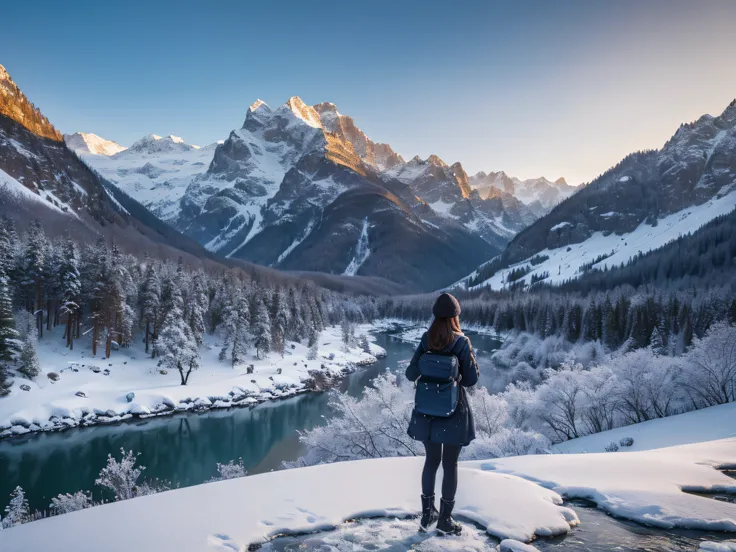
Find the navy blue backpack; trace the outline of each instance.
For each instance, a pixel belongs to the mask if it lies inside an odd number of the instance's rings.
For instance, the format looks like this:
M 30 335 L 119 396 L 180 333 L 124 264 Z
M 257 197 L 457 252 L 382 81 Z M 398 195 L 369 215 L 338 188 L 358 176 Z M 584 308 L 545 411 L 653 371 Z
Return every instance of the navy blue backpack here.
M 459 384 L 461 377 L 459 370 L 459 359 L 452 351 L 455 347 L 458 338 L 456 338 L 449 350 L 441 352 L 425 351 L 418 360 L 419 376 L 415 383 L 415 409 L 418 413 L 438 417 L 450 417 L 455 411 L 458 405 L 460 391 Z

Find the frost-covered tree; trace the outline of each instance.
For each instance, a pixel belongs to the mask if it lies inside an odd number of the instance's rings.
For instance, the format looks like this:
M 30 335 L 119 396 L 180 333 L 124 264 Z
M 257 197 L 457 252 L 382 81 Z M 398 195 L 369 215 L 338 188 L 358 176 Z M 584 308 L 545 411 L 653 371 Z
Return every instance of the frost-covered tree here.
M 193 337 L 198 347 L 202 345 L 204 341 L 204 336 L 206 329 L 206 324 L 205 319 L 207 314 L 209 303 L 206 292 L 205 279 L 205 274 L 201 271 L 197 271 L 192 278 L 192 285 L 190 294 L 186 305 L 189 324 Z
M 150 259 L 147 264 L 145 278 L 142 290 L 140 296 L 142 316 L 145 326 L 144 332 L 145 352 L 149 353 L 150 347 L 150 343 L 153 339 L 154 347 L 157 334 L 158 311 L 160 307 L 161 297 L 161 286 L 159 276 L 154 263 Z
M 25 493 L 21 486 L 17 486 L 10 495 L 10 502 L 5 509 L 5 516 L 2 521 L 3 527 L 7 528 L 22 524 L 31 521 L 28 501 L 25 497 Z
M 65 336 L 67 341 L 67 346 L 72 350 L 77 326 L 77 318 L 80 314 L 82 299 L 82 286 L 79 265 L 79 254 L 76 244 L 68 237 L 63 244 L 63 251 L 60 259 L 59 274 L 58 272 L 62 314 L 66 316 Z
M 255 301 L 255 310 L 253 314 L 252 331 L 254 338 L 254 345 L 256 348 L 258 358 L 268 353 L 271 349 L 272 344 L 271 327 L 271 322 L 268 310 L 263 300 L 258 296 Z
M 411 386 L 407 385 L 399 386 L 395 375 L 389 373 L 377 377 L 373 383 L 374 387 L 366 387 L 364 396 L 360 399 L 351 396 L 347 393 L 334 392 L 330 398 L 330 406 L 338 415 L 329 420 L 328 424 L 300 434 L 300 439 L 306 446 L 309 452 L 298 464 L 308 464 L 370 458 L 419 455 L 423 450 L 422 445 L 408 437 L 406 430 L 410 422 L 412 403 Z
M 52 514 L 59 515 L 73 512 L 91 507 L 94 505 L 90 492 L 78 491 L 72 494 L 60 494 L 56 497 L 52 498 L 49 507 L 52 513 Z
M 10 360 L 17 350 L 17 345 L 18 333 L 15 328 L 15 322 L 12 311 L 12 301 L 8 284 L 8 280 L 2 267 L 0 267 L 0 362 L 4 360 Z
M 289 325 L 289 314 L 287 310 L 286 302 L 280 289 L 275 289 L 272 295 L 270 309 L 272 344 L 272 349 L 283 357 L 284 355 L 286 336 Z
M 44 266 L 47 249 L 47 241 L 39 220 L 33 220 L 29 226 L 28 235 L 20 264 L 21 270 L 19 271 L 21 280 L 20 284 L 22 291 L 24 307 L 36 316 L 36 324 L 39 337 L 43 336 L 42 314 L 44 293 L 43 287 L 44 277 Z
M 24 328 L 22 328 L 22 341 L 18 358 L 17 369 L 18 373 L 31 380 L 35 378 L 40 372 L 40 364 L 36 350 L 37 336 L 36 327 L 30 316 L 25 316 L 25 320 Z
M 218 481 L 231 479 L 244 477 L 248 475 L 246 468 L 244 466 L 242 458 L 239 458 L 237 462 L 230 460 L 227 464 L 217 463 L 217 469 L 219 476 L 212 478 L 211 481 Z
M 315 341 L 309 346 L 307 355 L 307 359 L 310 360 L 316 360 L 318 357 L 318 344 L 317 340 L 313 340 Z
M 199 368 L 199 349 L 192 333 L 189 325 L 184 318 L 184 307 L 182 294 L 183 272 L 181 264 L 177 270 L 177 276 L 171 287 L 166 306 L 167 312 L 160 335 L 156 342 L 156 348 L 160 358 L 159 365 L 167 369 L 178 370 L 181 380 L 181 385 L 186 385 L 191 372 Z
M 685 356 L 686 368 L 682 380 L 683 386 L 693 402 L 699 407 L 716 405 L 736 401 L 736 327 L 725 322 L 720 322 L 713 325 L 702 339 L 695 339 L 693 346 Z
M 362 334 L 360 338 L 359 345 L 363 352 L 368 353 L 366 354 L 371 354 L 371 350 L 370 343 L 366 334 Z
M 95 484 L 111 492 L 115 501 L 126 500 L 139 495 L 137 491 L 140 478 L 146 466 L 137 466 L 137 459 L 138 455 L 134 454 L 132 450 L 126 452 L 122 447 L 120 461 L 109 454 L 107 460 L 107 464 L 100 472 L 97 479 L 95 480 Z
M 543 422 L 543 426 L 549 433 L 550 437 L 569 439 L 582 436 L 582 429 L 580 425 L 579 411 L 582 389 L 580 376 L 583 370 L 582 365 L 572 362 L 566 362 L 557 370 L 548 369 L 544 372 L 548 379 L 537 389 L 536 415 Z
M 650 338 L 650 349 L 656 354 L 665 354 L 666 350 L 664 342 L 661 334 L 658 328 L 655 326 L 652 331 Z
M 222 315 L 221 332 L 223 336 L 223 345 L 219 356 L 220 360 L 230 360 L 233 367 L 245 361 L 249 343 L 250 310 L 248 298 L 243 290 L 236 290 L 223 308 Z

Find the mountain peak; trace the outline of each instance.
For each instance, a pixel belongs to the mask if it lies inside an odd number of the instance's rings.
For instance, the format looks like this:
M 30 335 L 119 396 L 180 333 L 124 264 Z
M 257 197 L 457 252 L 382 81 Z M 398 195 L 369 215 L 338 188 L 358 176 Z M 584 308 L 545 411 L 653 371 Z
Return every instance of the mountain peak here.
M 252 103 L 249 107 L 249 112 L 253 112 L 257 111 L 261 109 L 271 111 L 267 103 L 260 99 L 257 99 L 256 101 Z
M 554 184 L 559 185 L 569 185 L 564 177 L 561 177 L 554 181 Z
M 4 66 L 0 65 L 0 115 L 6 116 L 35 134 L 42 137 L 57 141 L 63 141 L 62 135 L 49 121 L 26 97 L 10 76 Z
M 433 165 L 443 167 L 448 167 L 448 165 L 440 158 L 436 155 L 432 154 L 427 158 L 426 162 Z
M 293 96 L 285 103 L 284 107 L 290 111 L 299 119 L 300 119 L 310 126 L 316 128 L 320 128 L 322 127 L 319 115 L 314 108 L 305 104 L 301 98 L 297 96 Z
M 77 132 L 73 134 L 64 134 L 64 140 L 69 148 L 79 153 L 88 153 L 98 155 L 111 156 L 128 149 L 113 141 L 107 140 L 95 134 L 90 133 Z

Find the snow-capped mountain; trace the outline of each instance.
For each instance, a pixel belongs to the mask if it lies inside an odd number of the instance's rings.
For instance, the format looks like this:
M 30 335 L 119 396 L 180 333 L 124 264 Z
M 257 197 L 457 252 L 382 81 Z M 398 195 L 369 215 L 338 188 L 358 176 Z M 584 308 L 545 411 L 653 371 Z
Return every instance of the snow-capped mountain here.
M 459 162 L 449 166 L 436 156 L 406 161 L 388 145 L 374 142 L 331 102 L 309 106 L 296 96 L 274 109 L 259 99 L 250 106 L 242 126 L 233 130 L 224 142 L 203 148 L 186 144 L 180 138 L 149 135 L 114 155 L 97 155 L 88 147 L 76 149 L 80 156 L 105 177 L 186 234 L 220 255 L 288 269 L 385 276 L 404 283 L 407 278 L 431 286 L 441 286 L 463 275 L 460 266 L 501 250 L 517 232 L 538 218 L 535 210 L 502 190 L 485 199 L 471 189 L 468 176 Z M 414 239 L 427 244 L 440 241 L 447 247 L 446 267 L 426 274 L 412 264 L 415 255 L 395 253 Z M 453 249 L 463 262 L 450 261 Z M 401 244 L 405 232 L 412 238 Z
M 211 250 L 227 256 L 287 269 L 383 276 L 396 281 L 411 282 L 425 289 L 440 285 L 482 252 L 499 251 L 453 217 L 435 211 L 404 182 L 381 172 L 404 161 L 388 147 L 372 142 L 330 103 L 310 107 L 297 97 L 293 97 L 275 110 L 260 100 L 251 105 L 242 126 L 232 131 L 223 144 L 217 146 L 207 172 L 193 178 L 181 200 L 181 210 L 176 222 L 178 227 Z M 435 269 L 429 269 L 426 250 L 433 250 L 437 256 Z
M 157 247 L 171 248 L 180 254 L 183 250 L 203 257 L 206 253 L 201 247 L 152 215 L 133 199 L 120 193 L 117 189 L 105 182 L 71 151 L 61 134 L 24 95 L 2 66 L 0 66 L 0 213 L 11 217 L 22 227 L 35 218 L 39 219 L 49 232 L 58 233 L 64 232 L 81 239 L 94 239 L 99 235 L 113 236 L 120 241 L 128 239 L 149 248 L 154 242 Z M 91 153 L 90 147 L 99 151 L 112 151 L 109 142 L 90 135 L 66 136 L 71 142 L 86 150 L 89 157 L 107 157 Z
M 462 283 L 471 287 L 485 285 L 495 288 L 543 280 L 552 284 L 576 277 L 595 267 L 615 266 L 628 262 L 632 257 L 662 246 L 682 235 L 693 232 L 711 220 L 736 209 L 736 99 L 718 116 L 704 115 L 693 123 L 683 124 L 661 149 L 634 153 L 556 207 L 548 214 L 518 234 L 501 256 L 480 267 Z
M 125 150 L 127 148 L 113 141 L 107 140 L 91 133 L 82 133 L 78 132 L 73 134 L 65 134 L 63 137 L 68 147 L 79 154 L 90 154 L 110 156 Z
M 529 207 L 539 216 L 544 215 L 563 200 L 571 196 L 578 188 L 568 184 L 564 178 L 559 178 L 553 182 L 543 177 L 524 180 L 509 176 L 503 171 L 486 173 L 482 171 L 468 178 L 471 188 L 477 190 L 481 197 L 493 197 L 499 190 L 510 194 Z
M 105 178 L 119 187 L 122 191 L 135 198 L 164 221 L 172 221 L 178 217 L 181 198 L 194 177 L 205 172 L 212 160 L 217 143 L 203 148 L 185 143 L 182 138 L 170 135 L 165 137 L 150 134 L 140 139 L 127 148 L 93 134 L 77 133 L 63 136 L 68 147 L 73 150 Z
M 425 161 L 416 156 L 406 163 L 399 163 L 384 171 L 384 175 L 398 180 L 408 185 L 417 196 L 436 212 L 460 222 L 470 230 L 496 246 L 503 248 L 510 238 L 537 218 L 534 212 L 509 193 L 500 192 L 483 199 L 470 185 L 468 176 L 459 162 L 449 165 L 435 155 L 430 155 Z

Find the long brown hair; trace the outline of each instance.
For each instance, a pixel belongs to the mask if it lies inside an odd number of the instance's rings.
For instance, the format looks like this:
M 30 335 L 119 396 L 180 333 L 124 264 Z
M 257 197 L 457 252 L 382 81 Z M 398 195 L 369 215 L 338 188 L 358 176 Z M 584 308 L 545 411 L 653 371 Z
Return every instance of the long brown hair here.
M 435 318 L 430 327 L 428 333 L 428 344 L 430 349 L 436 351 L 441 351 L 450 344 L 456 334 L 462 333 L 460 326 L 459 316 L 444 318 Z

